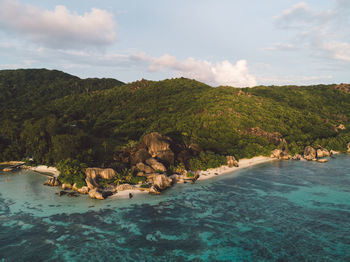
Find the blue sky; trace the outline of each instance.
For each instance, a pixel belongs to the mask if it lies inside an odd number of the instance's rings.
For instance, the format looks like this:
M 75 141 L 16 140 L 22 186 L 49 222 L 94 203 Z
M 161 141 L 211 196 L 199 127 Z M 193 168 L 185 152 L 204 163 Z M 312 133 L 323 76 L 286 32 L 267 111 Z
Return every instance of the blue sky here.
M 155 80 L 182 76 L 196 79 L 214 86 L 222 85 L 243 86 L 265 85 L 334 83 L 349 82 L 350 56 L 350 0 L 320 0 L 316 1 L 272 0 L 230 0 L 179 0 L 175 1 L 163 0 L 119 0 L 97 1 L 93 0 L 53 1 L 0 0 L 0 68 L 43 68 L 58 69 L 82 77 L 111 77 L 127 82 L 143 78 Z

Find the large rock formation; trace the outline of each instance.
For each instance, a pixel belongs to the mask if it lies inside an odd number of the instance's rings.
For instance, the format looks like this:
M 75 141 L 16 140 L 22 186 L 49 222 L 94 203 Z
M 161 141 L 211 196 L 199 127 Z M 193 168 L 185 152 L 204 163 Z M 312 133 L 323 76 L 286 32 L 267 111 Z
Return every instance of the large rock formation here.
M 110 168 L 105 169 L 97 168 L 87 168 L 86 171 L 86 178 L 85 180 L 87 185 L 89 189 L 94 189 L 98 187 L 99 187 L 98 181 L 96 181 L 100 178 L 109 179 L 113 178 L 116 174 L 116 171 Z
M 145 163 L 146 160 L 152 157 L 145 148 L 141 148 L 134 153 L 130 155 L 130 163 L 131 165 L 135 165 L 139 163 Z
M 317 155 L 317 154 L 316 150 L 312 147 L 311 146 L 307 146 L 304 151 L 304 157 L 303 155 L 304 159 L 305 159 L 309 161 L 316 159 Z
M 302 160 L 303 159 L 302 155 L 298 154 L 294 155 L 292 159 L 295 160 Z
M 271 156 L 269 157 L 274 158 L 280 159 L 281 156 L 283 152 L 281 149 L 275 149 L 271 152 Z
M 173 180 L 165 175 L 161 174 L 152 174 L 146 179 L 150 182 L 152 182 L 153 186 L 154 186 L 161 191 L 171 187 L 172 185 Z
M 282 152 L 282 153 L 280 157 L 280 159 L 284 160 L 288 160 L 291 159 L 291 155 L 287 152 L 286 151 Z
M 275 158 L 285 160 L 289 160 L 291 158 L 290 154 L 286 151 L 282 151 L 281 149 L 276 149 L 272 151 L 270 156 L 271 158 Z
M 163 164 L 159 162 L 155 159 L 154 158 L 150 158 L 146 160 L 146 164 L 152 167 L 152 169 L 161 171 L 162 172 L 166 172 L 166 168 Z
M 137 164 L 136 167 L 138 170 L 146 174 L 149 174 L 154 172 L 155 170 L 151 167 L 141 162 Z
M 327 157 L 331 156 L 331 154 L 327 149 L 320 147 L 319 146 L 316 152 L 317 156 L 317 158 L 320 158 Z
M 172 141 L 169 137 L 163 136 L 156 132 L 154 132 L 144 136 L 143 141 L 143 142 L 146 147 L 149 154 L 153 157 L 165 162 L 169 165 L 173 165 L 174 163 L 174 159 L 175 157 L 173 152 L 170 148 L 171 143 Z
M 186 176 L 184 175 L 174 174 L 169 177 L 171 178 L 173 183 L 184 183 L 184 182 L 186 178 Z
M 234 156 L 226 156 L 227 164 L 229 167 L 237 167 L 239 166 L 238 162 L 235 158 Z

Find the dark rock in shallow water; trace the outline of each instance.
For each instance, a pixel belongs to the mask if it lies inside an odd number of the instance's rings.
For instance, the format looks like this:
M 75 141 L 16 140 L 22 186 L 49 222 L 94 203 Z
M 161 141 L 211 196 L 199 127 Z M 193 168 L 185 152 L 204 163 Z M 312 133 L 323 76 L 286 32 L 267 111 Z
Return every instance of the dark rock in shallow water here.
M 102 192 L 100 190 L 96 189 L 93 189 L 89 191 L 89 195 L 92 199 L 96 199 L 103 200 L 105 199 L 103 196 Z
M 132 193 L 129 193 L 129 197 L 130 199 L 134 196 L 133 195 Z
M 114 194 L 110 191 L 103 191 L 102 194 L 103 198 L 106 198 L 113 195 Z
M 67 194 L 68 192 L 65 191 L 61 191 L 57 193 L 59 197 L 60 196 Z
M 157 186 L 153 185 L 149 190 L 149 194 L 157 195 L 162 193 L 161 192 Z
M 75 192 L 70 192 L 66 194 L 68 195 L 66 196 L 71 197 L 78 197 L 78 194 Z

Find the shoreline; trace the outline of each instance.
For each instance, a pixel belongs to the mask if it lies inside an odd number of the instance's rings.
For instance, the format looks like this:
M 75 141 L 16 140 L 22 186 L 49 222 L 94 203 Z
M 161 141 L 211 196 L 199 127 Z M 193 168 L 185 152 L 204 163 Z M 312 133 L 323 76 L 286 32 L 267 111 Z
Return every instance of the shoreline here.
M 128 198 L 129 198 L 129 193 L 130 193 L 135 197 L 136 195 L 149 194 L 148 191 L 143 191 L 136 189 L 129 189 L 131 190 L 127 190 L 119 191 L 108 198 L 118 199 L 119 198 L 123 199 Z
M 57 178 L 59 176 L 59 172 L 56 167 L 51 167 L 45 165 L 41 165 L 34 167 L 26 166 L 21 169 L 26 169 L 49 177 L 53 177 Z
M 269 157 L 261 156 L 257 156 L 249 159 L 245 158 L 238 161 L 239 166 L 237 167 L 228 167 L 227 165 L 221 166 L 217 168 L 209 169 L 205 171 L 199 171 L 198 174 L 200 175 L 197 181 L 201 181 L 206 180 L 226 174 L 230 173 L 246 168 L 251 167 L 256 165 L 273 161 L 277 160 L 279 159 Z

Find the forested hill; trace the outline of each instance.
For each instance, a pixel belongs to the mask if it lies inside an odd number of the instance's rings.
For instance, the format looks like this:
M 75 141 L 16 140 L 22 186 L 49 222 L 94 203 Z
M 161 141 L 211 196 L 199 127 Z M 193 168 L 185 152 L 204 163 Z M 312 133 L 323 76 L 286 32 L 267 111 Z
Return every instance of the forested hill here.
M 70 75 L 66 73 L 55 70 L 39 69 L 22 69 L 18 70 L 4 70 L 0 71 L 0 98 L 1 110 L 10 108 L 15 110 L 20 107 L 30 107 L 33 105 L 40 105 L 49 101 L 69 95 L 111 88 L 123 84 L 123 83 L 114 79 L 88 79 L 82 80 L 75 76 Z
M 204 150 L 223 155 L 233 155 L 239 158 L 260 155 L 269 155 L 272 149 L 279 147 L 289 150 L 292 154 L 303 151 L 306 145 L 320 145 L 329 149 L 345 150 L 346 143 L 350 141 L 350 96 L 347 85 L 335 85 L 267 87 L 262 86 L 253 88 L 211 87 L 199 82 L 183 78 L 167 80 L 157 82 L 144 80 L 127 84 L 111 79 L 82 79 L 57 71 L 44 70 L 8 70 L 0 71 L 0 108 L 1 112 L 0 147 L 0 160 L 15 160 L 30 156 L 40 163 L 54 163 L 67 158 L 74 158 L 91 165 L 107 166 L 114 162 L 113 157 L 118 151 L 134 145 L 146 134 L 156 131 L 184 145 L 197 144 Z

